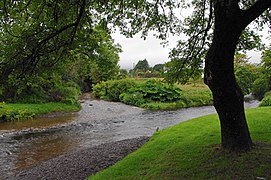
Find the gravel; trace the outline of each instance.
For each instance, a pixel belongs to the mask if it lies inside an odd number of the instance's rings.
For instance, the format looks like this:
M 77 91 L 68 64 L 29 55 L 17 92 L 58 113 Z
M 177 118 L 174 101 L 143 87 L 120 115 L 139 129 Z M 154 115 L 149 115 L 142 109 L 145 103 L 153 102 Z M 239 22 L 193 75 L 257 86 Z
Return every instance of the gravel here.
M 44 162 L 39 165 L 23 171 L 18 173 L 13 179 L 28 180 L 42 179 L 51 180 L 57 180 L 59 179 L 64 180 L 85 179 L 89 176 L 98 172 L 112 165 L 140 147 L 149 140 L 149 137 L 140 137 L 138 138 L 128 139 L 99 145 L 95 147 L 90 148 L 76 151 L 65 154 L 53 159 Z

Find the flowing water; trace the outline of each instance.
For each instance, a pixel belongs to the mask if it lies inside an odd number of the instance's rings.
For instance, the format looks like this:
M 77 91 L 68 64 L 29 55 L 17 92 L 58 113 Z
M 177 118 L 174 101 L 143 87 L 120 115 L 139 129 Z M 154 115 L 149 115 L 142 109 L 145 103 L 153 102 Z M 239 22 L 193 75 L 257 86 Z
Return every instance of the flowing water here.
M 42 162 L 68 152 L 78 149 L 95 146 L 103 143 L 144 136 L 150 136 L 158 129 L 162 129 L 179 123 L 189 119 L 205 115 L 215 113 L 214 107 L 210 106 L 183 109 L 174 111 L 150 111 L 118 103 L 94 100 L 87 100 L 81 103 L 82 109 L 79 113 L 74 113 L 57 116 L 38 118 L 32 120 L 2 123 L 0 125 L 0 179 L 9 179 L 17 172 L 36 165 Z M 252 101 L 246 104 L 246 108 L 252 108 L 258 106 L 258 101 Z

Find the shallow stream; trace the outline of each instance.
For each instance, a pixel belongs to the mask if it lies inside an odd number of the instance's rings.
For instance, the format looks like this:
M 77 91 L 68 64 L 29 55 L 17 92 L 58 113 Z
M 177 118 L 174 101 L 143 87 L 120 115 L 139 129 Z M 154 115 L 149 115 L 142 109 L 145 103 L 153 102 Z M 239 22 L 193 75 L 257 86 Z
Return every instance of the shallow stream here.
M 158 129 L 162 129 L 174 125 L 192 118 L 214 113 L 216 112 L 212 106 L 208 106 L 192 108 L 187 108 L 175 111 L 150 111 L 118 103 L 95 100 L 87 100 L 82 103 L 82 110 L 77 113 L 66 114 L 59 116 L 44 117 L 31 120 L 14 122 L 2 123 L 0 125 L 0 179 L 8 179 L 19 171 L 29 168 L 52 158 L 71 151 L 97 145 L 104 143 L 143 136 L 150 136 Z M 246 108 L 258 107 L 258 101 L 253 101 L 245 104 Z

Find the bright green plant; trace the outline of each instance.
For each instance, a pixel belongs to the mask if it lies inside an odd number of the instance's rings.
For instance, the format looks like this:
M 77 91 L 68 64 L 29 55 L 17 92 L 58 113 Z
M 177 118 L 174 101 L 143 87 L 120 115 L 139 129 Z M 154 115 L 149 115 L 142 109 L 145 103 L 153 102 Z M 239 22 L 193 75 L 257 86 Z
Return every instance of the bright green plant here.
M 176 101 L 181 99 L 181 89 L 180 89 L 174 85 L 166 84 L 158 80 L 149 80 L 142 84 L 141 84 L 138 86 L 129 90 L 129 94 L 130 93 L 138 92 L 142 94 L 145 99 L 149 99 L 150 101 L 167 102 L 171 102 Z
M 265 91 L 266 93 L 269 89 L 268 85 L 268 81 L 262 74 L 262 76 L 254 81 L 252 91 L 254 95 L 255 93 L 256 97 L 259 97 L 257 98 L 262 99 L 264 97 Z
M 136 86 L 136 84 L 135 80 L 131 79 L 123 79 L 119 80 L 112 80 L 104 82 L 99 83 L 93 86 L 93 95 L 102 99 L 112 101 L 120 101 L 119 97 L 120 97 L 121 94 L 128 91 L 128 89 L 132 88 L 132 87 Z
M 144 95 L 139 92 L 135 92 L 133 93 L 122 93 L 120 96 L 120 101 L 126 104 L 131 105 L 140 106 L 146 102 L 146 101 L 143 96 Z
M 261 102 L 259 106 L 271 106 L 271 91 L 270 91 L 266 93 L 265 92 L 265 96 L 261 101 Z

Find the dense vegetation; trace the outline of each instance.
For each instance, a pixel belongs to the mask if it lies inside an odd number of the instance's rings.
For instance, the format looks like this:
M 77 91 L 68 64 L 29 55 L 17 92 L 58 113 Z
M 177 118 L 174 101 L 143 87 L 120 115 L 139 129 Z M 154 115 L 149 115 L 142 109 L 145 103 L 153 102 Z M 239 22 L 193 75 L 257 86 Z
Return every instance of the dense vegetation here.
M 265 94 L 265 95 L 261 102 L 259 106 L 271 106 L 271 91 L 270 91 L 266 93 Z
M 170 84 L 165 83 L 158 79 L 144 79 L 140 80 L 130 79 L 123 79 L 121 80 L 113 80 L 99 83 L 93 87 L 93 93 L 95 96 L 105 100 L 114 101 L 119 101 L 131 105 L 142 107 L 147 109 L 160 110 L 164 110 L 181 108 L 195 106 L 209 105 L 212 101 L 210 91 L 203 84 L 203 88 L 200 89 L 200 86 L 189 86 L 190 88 L 186 88 L 185 90 L 181 90 L 178 86 Z
M 61 56 L 57 54 L 53 55 L 49 54 L 46 59 L 41 59 L 34 64 L 35 68 L 31 70 L 27 69 L 27 61 L 17 65 L 13 64 L 9 53 L 16 51 L 17 46 L 26 46 L 24 42 L 15 43 L 16 38 L 12 39 L 10 34 L 6 33 L 1 34 L 3 38 L 0 42 L 3 51 L 0 51 L 0 58 L 2 66 L 0 66 L 0 70 L 2 73 L 0 88 L 0 101 L 10 102 L 29 103 L 60 102 L 69 102 L 67 103 L 76 102 L 81 91 L 90 91 L 92 84 L 105 80 L 116 78 L 119 71 L 118 63 L 119 59 L 118 52 L 120 51 L 120 47 L 114 43 L 108 32 L 99 25 L 92 29 L 92 34 L 80 34 L 79 38 L 84 38 L 84 42 L 80 48 L 75 48 L 65 53 Z M 20 29 L 12 29 L 18 33 L 22 30 Z M 15 68 L 11 72 L 7 72 L 9 68 Z M 8 45 L 13 44 L 13 46 Z
M 142 148 L 131 154 L 113 166 L 89 178 L 90 179 L 270 179 L 271 175 L 270 168 L 271 170 L 271 134 L 270 129 L 271 123 L 270 119 L 271 115 L 271 107 L 266 107 L 262 108 L 250 109 L 246 111 L 252 137 L 256 144 L 251 151 L 246 153 L 240 152 L 230 152 L 222 149 L 219 144 L 220 140 L 219 123 L 217 115 L 211 115 L 198 118 L 185 122 L 179 124 L 173 127 L 155 133 L 151 140 L 145 144 Z

